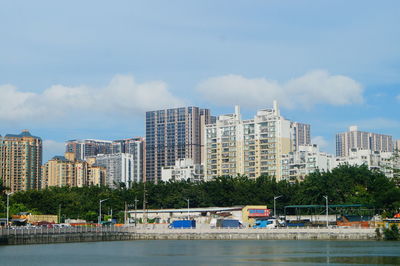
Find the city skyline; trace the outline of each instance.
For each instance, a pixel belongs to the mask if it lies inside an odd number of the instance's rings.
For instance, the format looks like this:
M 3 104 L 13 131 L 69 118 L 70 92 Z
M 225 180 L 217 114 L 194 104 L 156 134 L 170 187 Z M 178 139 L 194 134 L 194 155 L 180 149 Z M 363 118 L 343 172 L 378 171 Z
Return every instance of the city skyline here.
M 63 155 L 65 141 L 71 139 L 120 139 L 145 135 L 145 112 L 171 107 L 197 106 L 210 109 L 213 116 L 230 113 L 234 105 L 241 105 L 244 120 L 250 118 L 257 109 L 270 108 L 272 100 L 279 100 L 283 115 L 288 119 L 311 124 L 313 142 L 319 144 L 324 151 L 335 154 L 335 134 L 346 131 L 349 126 L 357 125 L 360 130 L 392 135 L 394 139 L 400 139 L 400 123 L 398 106 L 400 102 L 399 48 L 400 30 L 397 26 L 400 22 L 396 11 L 400 6 L 397 1 L 386 1 L 378 3 L 373 1 L 336 2 L 304 1 L 255 1 L 250 5 L 244 1 L 233 2 L 228 1 L 195 3 L 184 1 L 143 3 L 132 1 L 120 1 L 116 4 L 93 2 L 54 3 L 50 1 L 37 1 L 33 3 L 4 3 L 0 13 L 0 29 L 3 39 L 0 59 L 0 135 L 26 129 L 43 138 L 44 162 L 56 155 Z

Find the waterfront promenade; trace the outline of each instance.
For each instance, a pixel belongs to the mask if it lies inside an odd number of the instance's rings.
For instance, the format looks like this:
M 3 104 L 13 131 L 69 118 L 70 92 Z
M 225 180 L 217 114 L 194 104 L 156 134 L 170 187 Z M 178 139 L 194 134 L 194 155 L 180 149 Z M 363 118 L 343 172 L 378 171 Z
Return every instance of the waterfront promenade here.
M 80 242 L 109 241 L 134 240 L 376 240 L 375 228 L 287 228 L 265 229 L 241 228 L 243 229 L 212 228 L 202 227 L 194 229 L 168 229 L 168 227 L 163 225 L 148 225 L 135 227 L 131 226 L 113 227 L 94 227 L 42 228 L 0 229 L 0 244 L 6 245 L 25 244 L 36 244 L 57 243 Z

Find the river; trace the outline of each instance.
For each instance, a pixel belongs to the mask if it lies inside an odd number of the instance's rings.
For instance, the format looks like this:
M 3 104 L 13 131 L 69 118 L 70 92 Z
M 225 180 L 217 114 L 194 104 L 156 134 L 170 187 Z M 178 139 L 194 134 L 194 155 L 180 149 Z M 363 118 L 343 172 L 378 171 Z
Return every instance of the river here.
M 400 242 L 376 241 L 340 241 L 266 240 L 249 240 L 245 241 L 237 240 L 226 241 L 216 240 L 146 240 L 140 241 L 95 242 L 83 243 L 54 244 L 7 246 L 0 246 L 0 265 L 39 265 L 43 266 L 52 265 L 180 265 L 207 265 L 214 264 L 221 265 L 225 264 L 244 265 L 252 264 L 287 265 L 324 265 L 328 263 L 334 265 L 356 264 L 363 265 L 375 265 L 379 264 L 394 265 L 400 265 Z

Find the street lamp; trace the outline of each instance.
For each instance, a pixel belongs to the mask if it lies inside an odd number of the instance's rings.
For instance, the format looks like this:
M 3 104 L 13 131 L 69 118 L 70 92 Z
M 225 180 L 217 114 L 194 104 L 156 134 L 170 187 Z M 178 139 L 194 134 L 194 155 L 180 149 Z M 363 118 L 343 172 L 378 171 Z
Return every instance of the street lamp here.
M 329 224 L 328 217 L 328 196 L 323 196 L 326 200 L 326 226 L 328 229 Z
M 274 199 L 274 216 L 276 219 L 276 199 L 280 198 L 281 197 L 283 196 L 281 195 L 279 196 L 275 196 Z
M 134 201 L 135 203 L 135 228 L 137 225 L 137 202 L 140 200 L 137 200 L 136 196 Z
M 6 193 L 7 197 L 7 216 L 6 220 L 7 224 L 7 228 L 9 225 L 9 196 L 15 192 L 9 192 L 11 193 Z
M 101 222 L 101 210 L 102 202 L 106 201 L 109 199 L 107 198 L 108 199 L 99 200 L 99 209 L 98 224 L 102 223 Z
M 189 208 L 190 199 L 188 199 L 190 198 L 186 199 L 187 203 L 187 207 L 188 211 L 187 210 L 188 214 L 188 221 L 190 219 Z

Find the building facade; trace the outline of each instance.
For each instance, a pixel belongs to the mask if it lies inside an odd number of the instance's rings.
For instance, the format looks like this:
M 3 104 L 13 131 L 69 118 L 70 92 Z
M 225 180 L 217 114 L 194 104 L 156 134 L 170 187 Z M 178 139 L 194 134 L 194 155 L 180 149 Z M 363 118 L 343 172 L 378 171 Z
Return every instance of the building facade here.
M 41 186 L 41 175 L 42 153 L 42 142 L 41 138 L 33 136 L 25 129 L 21 134 L 17 135 L 12 134 L 8 134 L 4 137 L 0 137 L 0 178 L 2 179 L 3 185 L 9 188 L 13 192 L 22 191 L 32 189 L 39 189 Z
M 74 153 L 65 153 L 65 156 L 56 156 L 44 164 L 42 168 L 42 188 L 44 188 L 56 186 L 60 187 L 64 186 L 75 187 L 80 187 L 92 185 L 105 185 L 105 181 L 106 169 L 103 167 L 95 166 L 85 161 L 76 160 Z
M 400 140 L 395 140 L 394 145 L 394 149 L 398 152 L 400 152 Z
M 111 154 L 112 152 L 112 141 L 101 140 L 89 139 L 86 139 L 82 140 L 70 140 L 66 142 L 66 152 L 69 153 L 74 153 L 76 157 L 77 161 L 78 160 L 84 161 L 87 157 L 95 156 L 98 154 Z
M 365 165 L 371 170 L 376 170 L 380 171 L 385 174 L 389 178 L 394 178 L 394 173 L 393 169 L 400 169 L 400 160 L 393 152 L 389 152 L 375 151 L 367 149 L 358 149 L 354 148 L 350 150 L 348 155 L 343 157 L 336 157 L 334 164 L 335 167 L 345 164 L 353 166 L 357 166 Z
M 388 152 L 393 152 L 393 143 L 392 136 L 374 133 L 358 131 L 357 126 L 351 126 L 348 132 L 340 133 L 336 134 L 336 156 L 340 157 L 344 157 L 349 156 L 352 149 L 369 150 L 373 151 Z
M 262 175 L 267 175 L 275 177 L 279 180 L 283 178 L 283 173 L 282 160 L 285 154 L 295 151 L 299 143 L 309 144 L 310 136 L 310 130 L 308 125 L 293 122 L 286 119 L 280 115 L 277 103 L 275 101 L 272 109 L 259 110 L 253 119 L 246 120 L 242 120 L 239 107 L 235 106 L 235 113 L 226 115 L 219 116 L 215 124 L 206 125 L 205 145 L 206 149 L 205 173 L 207 180 L 223 175 L 232 175 L 243 174 L 251 178 L 256 178 Z M 300 135 L 300 139 L 295 139 Z
M 136 137 L 137 138 L 132 138 L 120 140 L 116 140 L 112 142 L 113 148 L 113 154 L 120 153 L 125 153 L 133 155 L 133 179 L 137 182 L 145 181 L 146 174 L 145 165 L 145 147 L 146 147 L 144 138 Z
M 143 137 L 139 137 L 111 141 L 105 140 L 95 140 L 91 139 L 79 140 L 72 140 L 66 142 L 66 153 L 74 153 L 77 159 L 77 160 L 84 161 L 89 159 L 98 155 L 123 154 L 131 154 L 133 157 L 133 166 L 134 170 L 133 179 L 140 182 L 145 180 L 145 141 Z
M 192 159 L 195 164 L 200 164 L 202 156 L 203 136 L 202 128 L 207 124 L 212 122 L 212 118 L 208 109 L 201 109 L 197 107 L 183 107 L 181 108 L 176 108 L 146 112 L 146 180 L 156 182 L 161 179 L 161 171 L 162 167 L 175 165 L 175 162 L 180 159 Z
M 170 181 L 180 181 L 184 180 L 194 182 L 204 181 L 204 172 L 203 165 L 199 164 L 194 164 L 193 159 L 181 159 L 177 160 L 174 166 L 170 166 L 162 167 L 162 176 L 161 180 L 165 182 Z
M 119 187 L 123 184 L 125 187 L 130 188 L 133 182 L 139 182 L 141 181 L 139 176 L 135 176 L 133 155 L 126 153 L 118 153 L 116 154 L 100 154 L 95 157 L 95 166 L 100 166 L 106 168 L 106 177 L 105 184 L 110 187 L 115 188 Z
M 297 150 L 288 154 L 283 156 L 282 162 L 283 174 L 283 179 L 284 179 L 290 182 L 303 181 L 307 175 L 317 171 L 326 172 L 331 171 L 335 166 L 335 157 L 331 154 L 325 153 L 320 151 L 317 145 L 302 145 L 298 146 Z

